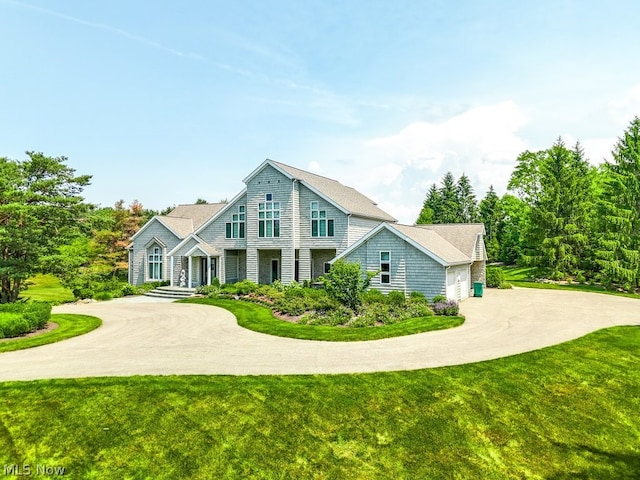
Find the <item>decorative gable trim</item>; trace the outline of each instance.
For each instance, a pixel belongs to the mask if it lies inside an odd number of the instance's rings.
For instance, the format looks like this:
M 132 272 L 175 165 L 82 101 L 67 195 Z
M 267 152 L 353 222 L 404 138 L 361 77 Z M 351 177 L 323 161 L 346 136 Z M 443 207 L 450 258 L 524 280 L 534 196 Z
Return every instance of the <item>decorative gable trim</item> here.
M 144 248 L 147 249 L 154 244 L 156 244 L 163 248 L 163 249 L 168 247 L 167 246 L 166 243 L 165 243 L 157 237 L 153 237 L 147 244 L 145 244 Z
M 174 255 L 188 243 L 192 240 L 194 240 L 199 244 L 204 243 L 203 240 L 194 234 L 190 234 L 175 247 L 170 251 L 166 254 L 169 256 L 173 256 Z
M 266 159 L 263 163 L 244 179 L 243 181 L 246 185 L 265 168 L 269 166 L 287 178 L 292 181 L 296 181 L 324 200 L 329 203 L 342 212 L 348 215 L 352 213 L 328 197 L 323 193 L 303 180 L 295 177 L 275 163 L 275 162 L 270 159 Z

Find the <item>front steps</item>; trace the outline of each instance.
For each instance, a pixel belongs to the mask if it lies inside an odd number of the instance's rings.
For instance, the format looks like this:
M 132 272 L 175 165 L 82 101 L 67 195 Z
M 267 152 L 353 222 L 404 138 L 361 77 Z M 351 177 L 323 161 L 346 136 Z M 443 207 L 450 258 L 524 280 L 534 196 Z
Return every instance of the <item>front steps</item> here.
M 144 294 L 146 296 L 161 298 L 178 299 L 182 299 L 191 297 L 195 295 L 195 288 L 189 288 L 170 286 L 160 286 Z

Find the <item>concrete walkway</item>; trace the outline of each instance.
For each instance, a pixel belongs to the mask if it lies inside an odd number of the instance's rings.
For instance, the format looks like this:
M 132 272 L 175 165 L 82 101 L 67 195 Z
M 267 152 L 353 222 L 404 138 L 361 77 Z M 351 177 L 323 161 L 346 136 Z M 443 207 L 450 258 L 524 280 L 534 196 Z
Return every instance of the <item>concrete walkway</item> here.
M 249 331 L 238 326 L 232 314 L 216 307 L 138 299 L 56 307 L 55 313 L 75 313 L 93 315 L 103 319 L 103 325 L 93 332 L 57 343 L 30 349 L 0 354 L 0 381 L 105 376 L 192 374 L 313 374 L 371 372 L 418 369 L 483 361 L 525 352 L 568 341 L 599 329 L 617 325 L 640 325 L 640 301 L 607 295 L 550 290 L 515 289 L 485 291 L 485 298 L 471 298 L 461 303 L 461 311 L 468 320 L 459 328 L 367 342 L 323 342 L 282 338 Z

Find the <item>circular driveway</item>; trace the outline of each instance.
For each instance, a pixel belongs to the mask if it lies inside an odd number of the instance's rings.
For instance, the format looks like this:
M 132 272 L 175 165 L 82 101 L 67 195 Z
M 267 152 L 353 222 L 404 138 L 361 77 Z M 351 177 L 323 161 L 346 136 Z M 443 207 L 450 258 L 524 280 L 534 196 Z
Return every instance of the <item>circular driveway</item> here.
M 323 342 L 276 337 L 239 328 L 232 313 L 216 307 L 136 299 L 55 307 L 54 313 L 73 313 L 97 316 L 103 320 L 103 325 L 90 333 L 64 341 L 35 348 L 0 354 L 0 381 L 103 376 L 213 374 L 240 375 L 354 373 L 419 369 L 476 362 L 517 354 L 568 341 L 599 329 L 617 325 L 640 325 L 640 304 L 638 300 L 607 295 L 554 290 L 515 289 L 511 290 L 487 290 L 483 298 L 470 298 L 461 303 L 461 313 L 466 316 L 466 322 L 458 328 L 365 342 Z

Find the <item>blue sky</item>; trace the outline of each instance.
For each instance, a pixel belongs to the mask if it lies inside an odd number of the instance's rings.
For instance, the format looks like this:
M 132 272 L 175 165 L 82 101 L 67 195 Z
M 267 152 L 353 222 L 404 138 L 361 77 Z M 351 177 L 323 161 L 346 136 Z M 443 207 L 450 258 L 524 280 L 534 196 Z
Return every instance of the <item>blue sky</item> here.
M 22 160 L 27 149 L 65 157 L 79 173 L 93 175 L 92 185 L 85 190 L 87 200 L 107 207 L 122 197 L 127 203 L 137 198 L 147 208 L 158 209 L 203 198 L 212 201 L 233 197 L 243 186 L 242 179 L 267 157 L 325 175 L 361 190 L 404 223 L 414 222 L 430 183 L 438 182 L 446 171 L 469 176 L 480 199 L 491 183 L 501 195 L 520 151 L 547 148 L 561 135 L 569 145 L 579 139 L 594 165 L 606 157 L 632 118 L 640 113 L 640 63 L 638 59 L 640 2 L 634 1 L 322 1 L 172 1 L 0 0 L 0 113 L 0 156 Z

